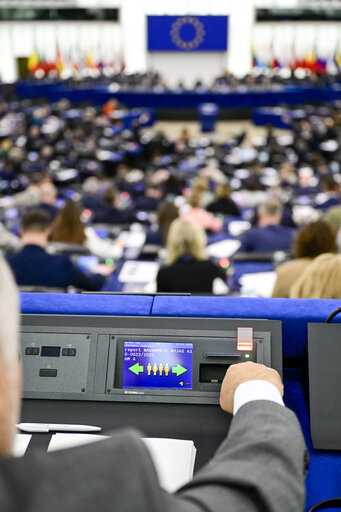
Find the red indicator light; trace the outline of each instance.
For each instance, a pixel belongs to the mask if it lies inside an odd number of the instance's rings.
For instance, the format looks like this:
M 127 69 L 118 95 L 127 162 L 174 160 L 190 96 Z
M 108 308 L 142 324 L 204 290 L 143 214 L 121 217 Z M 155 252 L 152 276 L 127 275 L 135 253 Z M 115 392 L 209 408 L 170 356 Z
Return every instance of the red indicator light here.
M 230 262 L 228 258 L 221 258 L 219 261 L 219 265 L 224 269 L 226 269 L 230 266 Z
M 253 329 L 251 328 L 238 328 L 237 333 L 237 350 L 240 351 L 252 351 L 253 349 Z

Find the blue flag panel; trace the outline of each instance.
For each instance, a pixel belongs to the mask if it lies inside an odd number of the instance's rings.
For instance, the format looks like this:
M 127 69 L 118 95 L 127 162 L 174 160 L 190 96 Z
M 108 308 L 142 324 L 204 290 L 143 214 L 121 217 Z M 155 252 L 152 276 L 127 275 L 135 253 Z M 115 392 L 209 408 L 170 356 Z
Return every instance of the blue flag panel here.
M 228 16 L 204 16 L 186 15 L 184 16 L 147 16 L 148 51 L 169 52 L 169 51 L 188 52 L 217 51 L 227 51 L 228 23 Z

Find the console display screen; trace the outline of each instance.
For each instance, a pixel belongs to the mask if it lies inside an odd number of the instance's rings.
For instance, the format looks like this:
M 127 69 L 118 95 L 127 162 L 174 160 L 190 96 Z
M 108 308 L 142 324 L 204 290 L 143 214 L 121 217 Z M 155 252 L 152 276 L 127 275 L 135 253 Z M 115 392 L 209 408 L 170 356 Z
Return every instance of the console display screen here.
M 192 390 L 193 350 L 193 343 L 181 343 L 125 341 L 124 346 L 123 371 L 123 388 L 146 388 L 167 389 L 171 388 Z
M 41 349 L 41 357 L 60 357 L 60 353 L 61 347 L 55 346 L 42 346 Z

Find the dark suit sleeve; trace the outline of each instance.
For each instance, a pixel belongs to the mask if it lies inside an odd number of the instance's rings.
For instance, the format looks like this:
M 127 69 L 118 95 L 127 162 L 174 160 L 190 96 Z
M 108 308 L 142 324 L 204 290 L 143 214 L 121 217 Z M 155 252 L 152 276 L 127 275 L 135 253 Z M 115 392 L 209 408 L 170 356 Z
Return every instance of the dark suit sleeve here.
M 303 510 L 304 498 L 305 445 L 297 419 L 291 411 L 271 402 L 259 401 L 245 404 L 233 419 L 228 437 L 223 443 L 210 463 L 197 473 L 192 481 L 172 496 L 159 487 L 154 467 L 147 449 L 135 433 L 127 432 L 117 432 L 109 440 L 69 450 L 48 454 L 38 452 L 21 459 L 9 459 L 0 461 L 0 511 L 33 512 L 74 512 L 80 510 L 84 512 L 284 512 L 299 512 Z
M 72 285 L 78 288 L 91 291 L 97 291 L 101 288 L 105 281 L 105 277 L 99 274 L 95 274 L 90 272 L 85 272 L 79 269 L 74 265 L 72 263 L 71 276 Z
M 302 511 L 304 506 L 304 478 L 308 456 L 300 427 L 295 415 L 288 409 L 274 403 L 265 401 L 249 402 L 241 408 L 233 419 L 228 437 L 219 448 L 211 463 L 198 472 L 192 481 L 178 492 L 178 500 L 193 504 L 192 512 L 298 512 Z

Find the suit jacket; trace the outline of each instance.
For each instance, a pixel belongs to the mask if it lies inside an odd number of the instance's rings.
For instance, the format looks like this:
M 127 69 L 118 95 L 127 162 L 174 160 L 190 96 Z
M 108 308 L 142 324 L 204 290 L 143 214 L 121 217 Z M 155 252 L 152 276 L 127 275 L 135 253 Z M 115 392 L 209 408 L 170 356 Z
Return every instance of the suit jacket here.
M 11 267 L 18 285 L 29 286 L 66 287 L 72 285 L 78 288 L 95 291 L 99 290 L 104 283 L 105 279 L 102 275 L 83 272 L 74 265 L 68 255 L 50 255 L 39 245 L 25 245 L 20 252 L 8 257 L 8 262 Z
M 216 452 L 213 460 L 196 474 L 193 479 L 173 496 L 160 489 L 153 464 L 146 448 L 136 433 L 129 431 L 114 433 L 111 439 L 102 442 L 50 454 L 39 452 L 18 459 L 10 458 L 0 460 L 0 512 L 203 512 L 298 512 L 303 510 L 304 500 L 304 476 L 306 464 L 306 454 L 304 441 L 296 416 L 289 410 L 273 402 L 259 401 L 246 403 L 233 418 L 228 437 Z
M 241 242 L 240 252 L 271 252 L 280 250 L 287 251 L 291 248 L 294 231 L 292 228 L 280 225 L 270 225 L 266 227 L 253 227 L 243 235 Z

